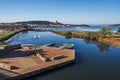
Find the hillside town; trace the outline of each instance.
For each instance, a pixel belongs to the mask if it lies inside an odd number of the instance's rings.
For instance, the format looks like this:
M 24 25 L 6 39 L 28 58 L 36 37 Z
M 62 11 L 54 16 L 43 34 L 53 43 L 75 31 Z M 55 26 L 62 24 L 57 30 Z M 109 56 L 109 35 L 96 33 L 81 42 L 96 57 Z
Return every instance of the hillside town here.
M 64 24 L 61 23 L 56 20 L 56 22 L 42 21 L 34 21 L 22 22 L 8 23 L 0 23 L 0 29 L 9 30 L 7 31 L 11 30 L 9 31 L 16 29 L 25 28 L 29 28 L 33 27 L 31 28 L 38 27 L 70 27 L 70 25 Z

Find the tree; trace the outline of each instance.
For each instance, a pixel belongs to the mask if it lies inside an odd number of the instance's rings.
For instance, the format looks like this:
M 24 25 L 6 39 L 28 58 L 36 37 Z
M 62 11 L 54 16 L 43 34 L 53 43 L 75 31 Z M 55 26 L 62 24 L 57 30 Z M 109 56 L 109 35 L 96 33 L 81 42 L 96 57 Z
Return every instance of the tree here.
M 106 28 L 106 33 L 108 37 L 111 37 L 111 30 L 113 29 L 109 28 Z
M 106 28 L 104 27 L 103 26 L 100 30 L 100 32 L 105 34 L 106 32 Z
M 110 33 L 112 29 L 110 28 L 106 28 L 106 33 Z
M 120 27 L 119 27 L 117 32 L 120 33 Z
M 2 30 L 2 34 L 4 34 L 5 30 L 5 26 L 4 25 L 0 25 L 0 29 Z
M 106 28 L 104 27 L 103 26 L 100 30 L 101 37 L 105 37 L 106 33 Z
M 72 31 L 67 31 L 67 35 L 70 36 L 72 35 Z

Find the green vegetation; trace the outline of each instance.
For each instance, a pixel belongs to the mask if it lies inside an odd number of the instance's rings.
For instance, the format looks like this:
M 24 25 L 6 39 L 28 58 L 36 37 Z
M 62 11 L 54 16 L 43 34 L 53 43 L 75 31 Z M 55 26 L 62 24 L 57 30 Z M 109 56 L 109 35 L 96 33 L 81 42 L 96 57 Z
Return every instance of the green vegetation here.
M 4 47 L 10 45 L 5 43 L 0 43 L 0 47 Z
M 112 45 L 116 47 L 120 48 L 120 43 L 119 45 L 120 41 L 120 27 L 116 33 L 111 31 L 111 28 L 107 28 L 103 27 L 99 30 L 101 31 L 71 31 L 59 30 L 55 30 L 53 31 L 54 33 L 63 35 L 70 38 L 71 37 L 83 38 L 85 41 L 89 43 L 90 42 L 96 42 L 94 43 L 98 42 L 97 43 L 99 42 L 101 44 L 96 44 L 97 46 L 101 45 L 100 46 L 105 46 L 106 44 L 106 47 L 103 47 L 107 50 L 109 45 Z M 99 47 L 102 51 L 104 51 L 100 48 L 102 47 Z
M 117 32 L 118 33 L 120 34 L 120 26 Z
M 67 37 L 73 37 L 82 38 L 94 40 L 98 40 L 100 38 L 107 38 L 116 37 L 116 35 L 116 33 L 112 32 L 111 33 L 111 28 L 107 28 L 103 27 L 99 30 L 101 31 L 72 31 L 60 30 L 56 30 L 52 31 L 52 32 L 63 35 Z M 119 34 L 120 30 L 120 28 L 118 31 Z M 118 36 L 120 36 L 120 35 L 117 35 Z
M 27 30 L 24 28 L 21 29 L 13 31 L 5 31 L 3 35 L 3 33 L 0 33 L 0 47 L 3 46 L 9 45 L 5 43 L 4 44 L 4 40 L 5 40 L 9 38 L 17 33 L 21 32 L 22 31 Z
M 5 34 L 0 34 L 0 41 L 4 39 L 10 35 L 15 33 L 16 32 L 18 31 L 7 31 L 5 32 L 3 33 Z

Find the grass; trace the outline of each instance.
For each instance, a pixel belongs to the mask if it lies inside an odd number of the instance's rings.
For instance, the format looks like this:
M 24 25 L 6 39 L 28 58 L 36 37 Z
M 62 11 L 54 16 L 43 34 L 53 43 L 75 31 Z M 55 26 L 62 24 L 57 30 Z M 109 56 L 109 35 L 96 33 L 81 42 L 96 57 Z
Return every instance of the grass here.
M 64 30 L 53 30 L 55 31 L 51 31 L 53 32 L 57 34 L 58 34 L 71 37 L 82 38 L 93 40 L 98 40 L 96 41 L 101 42 L 108 43 L 109 44 L 120 48 L 120 33 L 116 33 L 112 32 L 106 33 L 104 36 L 101 32 L 97 31 L 96 32 L 92 31 L 69 31 L 71 32 Z
M 1 40 L 12 34 L 13 34 L 17 31 L 6 31 L 3 35 L 1 32 L 0 36 L 0 40 Z
M 14 34 L 19 32 L 25 30 L 24 27 L 23 29 L 19 29 L 14 31 L 5 31 L 3 35 L 3 33 L 0 33 L 0 43 L 1 41 L 0 46 L 1 47 L 9 45 L 5 43 L 4 44 L 4 40 L 14 35 Z
M 4 47 L 10 45 L 5 43 L 0 43 L 0 47 Z
M 9 31 L 5 31 L 3 35 L 3 33 L 0 34 L 0 40 L 1 40 L 13 34 L 22 30 L 24 29 L 19 29 L 21 30 Z
M 102 35 L 104 35 L 98 31 L 74 31 L 60 30 L 54 30 L 51 32 L 58 34 L 66 36 L 69 35 L 72 37 L 76 37 L 76 35 L 79 39 L 82 35 L 82 38 L 85 38 L 87 36 L 97 37 L 98 38 Z M 113 37 L 120 36 L 120 34 L 117 34 L 113 32 L 112 32 L 105 34 L 105 37 Z
M 52 32 L 63 35 L 70 35 L 69 32 L 71 32 L 71 36 L 80 35 L 84 35 L 86 33 L 83 31 L 72 31 L 60 30 L 53 30 Z
M 93 36 L 97 37 L 96 36 L 94 36 L 100 32 L 90 31 L 73 31 L 59 30 L 54 30 L 51 32 L 58 34 L 66 36 L 74 37 L 79 38 L 87 38 L 91 36 L 93 37 Z

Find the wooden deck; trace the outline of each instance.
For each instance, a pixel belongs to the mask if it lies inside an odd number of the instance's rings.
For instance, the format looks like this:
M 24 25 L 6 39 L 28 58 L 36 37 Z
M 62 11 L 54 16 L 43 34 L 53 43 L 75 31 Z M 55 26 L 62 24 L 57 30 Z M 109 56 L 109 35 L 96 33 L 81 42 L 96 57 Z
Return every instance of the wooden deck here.
M 4 69 L 0 68 L 0 79 L 5 80 L 5 79 L 8 79 L 8 80 L 11 78 L 11 79 L 14 79 L 14 76 L 16 80 L 16 77 L 17 77 L 17 79 L 20 79 L 26 77 L 25 75 L 27 74 L 29 74 L 29 75 L 27 75 L 27 78 L 28 76 L 32 76 L 32 74 L 34 75 L 35 74 L 37 73 L 35 71 L 40 71 L 40 73 L 50 69 L 51 68 L 52 69 L 53 66 L 57 68 L 59 64 L 60 67 L 62 63 L 64 65 L 64 62 L 65 64 L 69 64 L 69 62 L 71 63 L 71 62 L 74 62 L 75 61 L 75 53 L 74 53 L 74 50 L 71 50 L 71 49 L 59 49 L 60 48 L 46 47 L 46 46 L 43 46 L 36 49 L 43 49 L 43 53 L 41 53 L 51 61 L 45 62 L 38 57 L 33 55 L 27 56 L 26 57 L 10 57 L 10 58 L 0 58 L 0 63 L 3 62 L 5 63 L 5 62 L 8 63 L 10 65 L 18 67 L 18 69 L 14 69 L 14 70 L 4 70 Z M 57 55 L 63 54 L 65 57 L 60 59 L 54 60 L 52 59 L 53 56 L 57 56 Z M 21 77 L 19 78 L 19 76 L 23 75 L 24 77 Z M 40 71 L 40 70 L 43 70 L 43 71 Z M 29 74 L 29 73 L 32 73 L 32 74 Z M 45 70 L 45 69 L 47 69 Z M 21 49 L 22 50 L 22 49 Z M 19 50 L 18 50 L 19 51 Z M 24 51 L 25 51 L 25 50 Z M 9 52 L 10 53 L 10 52 Z M 12 54 L 11 54 L 12 55 Z M 71 62 L 70 62 L 71 61 Z M 44 69 L 44 70 L 43 69 Z M 33 73 L 32 72 L 33 72 Z

